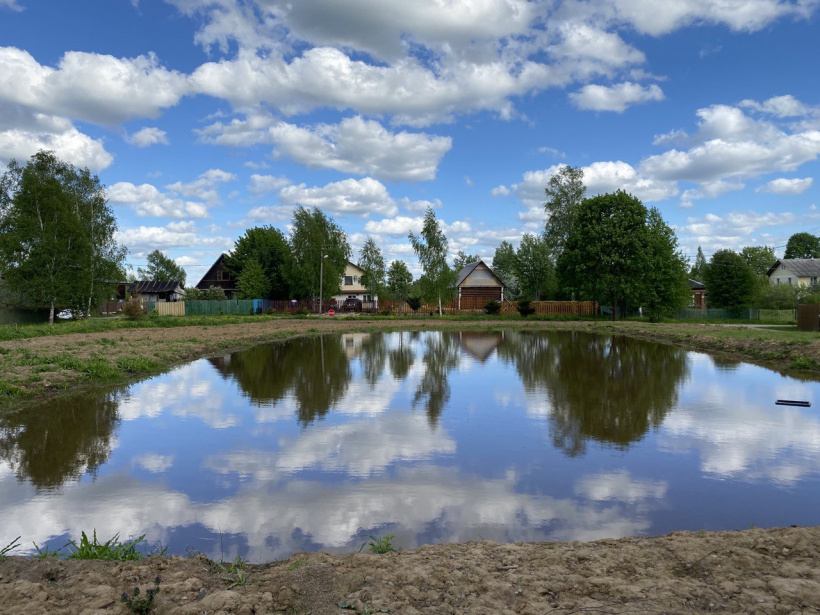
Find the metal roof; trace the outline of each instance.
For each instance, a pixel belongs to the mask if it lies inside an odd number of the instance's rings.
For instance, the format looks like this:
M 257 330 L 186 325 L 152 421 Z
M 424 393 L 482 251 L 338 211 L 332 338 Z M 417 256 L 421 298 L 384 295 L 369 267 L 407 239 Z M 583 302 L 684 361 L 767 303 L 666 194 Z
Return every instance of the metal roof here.
M 136 281 L 129 284 L 129 289 L 132 294 L 136 293 L 141 294 L 154 294 L 170 292 L 174 292 L 179 287 L 183 287 L 180 281 Z
M 786 265 L 786 272 L 790 273 L 797 277 L 820 277 L 820 259 L 780 259 L 768 270 L 767 275 L 771 275 L 782 263 Z

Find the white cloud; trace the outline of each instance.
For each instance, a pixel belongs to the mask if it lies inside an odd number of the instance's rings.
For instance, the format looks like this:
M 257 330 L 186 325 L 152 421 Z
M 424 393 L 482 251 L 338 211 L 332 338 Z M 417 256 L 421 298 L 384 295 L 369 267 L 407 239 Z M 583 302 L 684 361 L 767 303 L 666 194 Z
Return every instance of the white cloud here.
M 12 10 L 18 12 L 25 10 L 18 4 L 17 0 L 0 0 L 0 7 L 4 7 Z
M 189 182 L 176 182 L 165 187 L 173 193 L 190 198 L 196 198 L 214 204 L 220 202 L 220 198 L 215 188 L 216 184 L 232 182 L 237 178 L 234 174 L 218 169 L 211 169 L 201 174 L 196 180 Z
M 252 174 L 247 188 L 249 193 L 255 196 L 258 196 L 269 192 L 273 192 L 291 184 L 290 180 L 284 177 L 280 177 L 257 174 Z
M 779 118 L 798 117 L 817 113 L 818 109 L 815 107 L 811 107 L 803 103 L 791 95 L 783 95 L 770 98 L 761 103 L 750 99 L 745 100 L 740 103 L 740 107 L 750 108 L 757 111 L 773 115 Z
M 444 204 L 438 199 L 433 199 L 432 201 L 423 199 L 422 200 L 412 201 L 404 196 L 399 202 L 400 206 L 407 211 L 413 213 L 425 212 L 429 207 L 435 210 L 441 208 Z
M 124 228 L 116 233 L 115 238 L 119 244 L 127 246 L 132 254 L 146 252 L 156 249 L 188 248 L 195 247 L 200 248 L 205 247 L 229 249 L 233 246 L 233 240 L 227 237 L 208 237 L 199 235 L 191 223 L 181 225 L 173 223 L 163 227 L 154 227 L 142 226 L 130 228 Z
M 317 207 L 325 211 L 340 215 L 348 214 L 363 217 L 367 217 L 372 214 L 377 214 L 389 216 L 395 215 L 397 208 L 395 201 L 391 198 L 385 186 L 377 180 L 368 177 L 360 180 L 348 179 L 328 184 L 323 187 L 313 187 L 309 188 L 304 184 L 287 186 L 280 191 L 279 199 L 282 204 L 289 205 L 295 205 L 300 204 L 306 207 Z
M 174 459 L 174 455 L 161 455 L 153 453 L 147 453 L 133 460 L 135 464 L 140 466 L 152 473 L 164 473 L 173 466 Z
M 105 149 L 102 140 L 96 140 L 72 127 L 59 131 L 36 131 L 17 129 L 0 130 L 0 161 L 4 164 L 13 158 L 23 162 L 40 150 L 51 150 L 61 159 L 81 167 L 87 167 L 92 171 L 100 171 L 110 166 L 115 158 Z
M 584 110 L 624 112 L 629 106 L 647 102 L 664 100 L 664 94 L 660 87 L 655 84 L 645 86 L 631 82 L 625 82 L 610 86 L 604 86 L 591 84 L 583 87 L 580 91 L 570 94 L 570 98 L 577 108 Z
M 751 211 L 743 212 L 736 211 L 720 215 L 709 213 L 702 217 L 688 217 L 684 225 L 675 225 L 675 230 L 685 251 L 693 253 L 699 245 L 708 253 L 721 249 L 739 250 L 748 245 L 772 243 L 772 237 L 781 237 L 789 227 L 800 222 L 801 218 L 791 212 L 775 213 L 760 213 Z
M 151 184 L 142 184 L 137 186 L 129 182 L 118 182 L 107 189 L 109 200 L 114 204 L 129 205 L 140 217 L 199 218 L 204 218 L 208 215 L 206 205 L 200 202 L 186 201 L 171 197 L 161 192 Z
M 136 146 L 142 148 L 157 144 L 165 145 L 169 145 L 166 132 L 156 127 L 146 127 L 129 136 L 125 137 L 127 142 Z
M 502 196 L 508 196 L 511 194 L 511 190 L 507 186 L 501 185 L 491 190 L 490 194 L 495 197 Z
M 389 132 L 378 122 L 357 117 L 344 118 L 339 124 L 322 124 L 312 127 L 301 127 L 258 114 L 243 121 L 235 120 L 228 124 L 216 123 L 200 131 L 202 138 L 211 143 L 235 146 L 247 146 L 260 143 L 275 145 L 274 157 L 286 156 L 310 168 L 327 168 L 346 173 L 372 176 L 389 181 L 421 181 L 434 179 L 441 157 L 453 147 L 451 138 L 403 131 L 399 133 Z
M 790 179 L 784 178 L 780 178 L 773 180 L 762 186 L 756 188 L 756 192 L 766 192 L 776 194 L 801 194 L 810 188 L 813 183 L 813 178 L 809 177 L 807 178 L 796 178 Z
M 376 221 L 368 221 L 365 225 L 364 229 L 366 233 L 407 236 L 410 232 L 416 233 L 420 232 L 423 226 L 423 217 L 412 218 L 403 216 L 399 216 L 394 218 L 388 218 Z

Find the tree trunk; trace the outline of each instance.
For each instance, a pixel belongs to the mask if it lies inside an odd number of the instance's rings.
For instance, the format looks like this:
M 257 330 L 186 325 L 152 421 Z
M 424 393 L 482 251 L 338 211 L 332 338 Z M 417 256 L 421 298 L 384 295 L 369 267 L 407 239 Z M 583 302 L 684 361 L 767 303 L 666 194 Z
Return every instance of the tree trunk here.
M 617 300 L 613 295 L 612 299 L 613 315 L 613 321 L 617 321 L 618 319 L 618 305 Z
M 441 297 L 439 294 L 438 299 L 439 311 L 439 315 L 441 318 L 442 314 L 442 308 Z
M 55 301 L 56 300 L 52 299 L 50 305 L 49 324 L 52 325 L 54 324 L 55 310 Z

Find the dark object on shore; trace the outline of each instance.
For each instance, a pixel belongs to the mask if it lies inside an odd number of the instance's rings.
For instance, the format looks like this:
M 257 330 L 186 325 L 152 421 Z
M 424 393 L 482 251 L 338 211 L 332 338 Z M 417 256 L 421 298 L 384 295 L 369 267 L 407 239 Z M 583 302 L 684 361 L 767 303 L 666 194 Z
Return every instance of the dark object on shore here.
M 811 402 L 806 401 L 784 400 L 777 400 L 776 405 L 798 406 L 801 407 L 811 407 Z

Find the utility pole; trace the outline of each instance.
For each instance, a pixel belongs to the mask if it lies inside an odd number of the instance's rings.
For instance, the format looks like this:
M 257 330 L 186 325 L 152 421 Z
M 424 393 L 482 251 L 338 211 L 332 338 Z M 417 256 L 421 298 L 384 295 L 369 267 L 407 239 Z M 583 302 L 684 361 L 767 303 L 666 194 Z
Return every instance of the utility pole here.
M 322 311 L 322 296 L 323 274 L 323 263 L 324 259 L 323 246 L 320 250 L 320 280 L 319 297 L 319 301 L 318 314 L 321 315 Z

